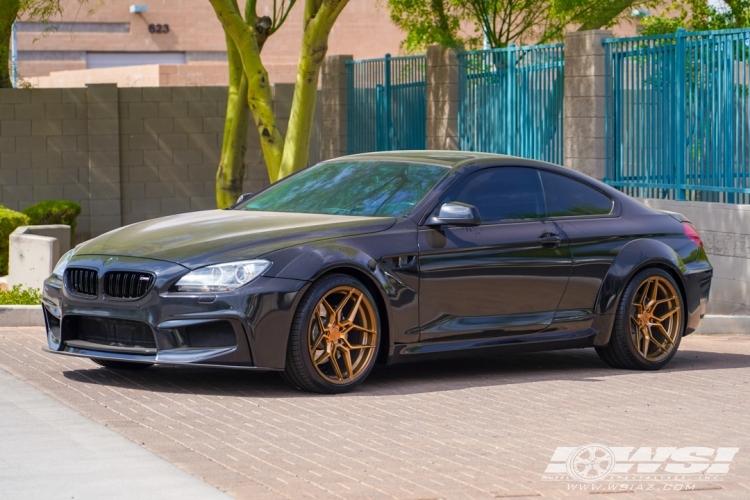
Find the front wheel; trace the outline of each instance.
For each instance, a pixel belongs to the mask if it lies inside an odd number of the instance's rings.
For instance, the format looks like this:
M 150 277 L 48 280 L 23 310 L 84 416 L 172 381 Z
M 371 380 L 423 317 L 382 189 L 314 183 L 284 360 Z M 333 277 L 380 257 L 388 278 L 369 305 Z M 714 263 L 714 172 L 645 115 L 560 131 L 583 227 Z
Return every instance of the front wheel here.
M 616 314 L 611 338 L 608 345 L 596 348 L 597 354 L 612 367 L 645 370 L 656 370 L 666 365 L 677 352 L 684 330 L 684 312 L 683 299 L 675 280 L 666 272 L 657 268 L 649 268 L 638 273 L 626 287 Z
M 374 366 L 379 345 L 380 333 L 379 315 L 373 297 L 363 284 L 350 276 L 335 274 L 323 278 L 311 286 L 301 301 L 295 314 L 289 338 L 284 379 L 293 386 L 307 391 L 332 394 L 350 391 L 362 383 Z

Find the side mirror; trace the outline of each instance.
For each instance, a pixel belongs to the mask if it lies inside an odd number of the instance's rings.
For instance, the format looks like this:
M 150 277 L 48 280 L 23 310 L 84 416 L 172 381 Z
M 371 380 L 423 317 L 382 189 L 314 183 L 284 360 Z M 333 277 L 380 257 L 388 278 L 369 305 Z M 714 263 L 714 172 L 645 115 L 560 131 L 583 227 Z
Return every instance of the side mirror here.
M 242 203 L 254 195 L 254 193 L 245 193 L 241 195 L 240 196 L 235 204 L 236 205 L 238 205 Z
M 477 226 L 481 224 L 481 218 L 478 209 L 471 205 L 459 202 L 451 202 L 443 204 L 440 208 L 439 213 L 437 217 L 433 216 L 429 217 L 425 224 L 430 227 L 443 225 L 466 226 Z

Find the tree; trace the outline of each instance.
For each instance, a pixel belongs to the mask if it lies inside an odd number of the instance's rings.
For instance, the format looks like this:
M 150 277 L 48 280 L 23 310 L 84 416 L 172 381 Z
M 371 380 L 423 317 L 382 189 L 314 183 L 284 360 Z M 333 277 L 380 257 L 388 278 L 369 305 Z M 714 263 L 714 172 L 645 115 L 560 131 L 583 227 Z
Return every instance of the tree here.
M 61 0 L 0 0 L 0 60 L 7 63 L 0 63 L 0 88 L 12 88 L 12 76 L 9 69 L 9 62 L 12 27 L 14 22 L 22 18 L 29 20 L 47 23 L 57 16 L 61 17 L 63 12 Z M 47 30 L 54 31 L 56 27 L 52 26 Z M 87 0 L 78 0 L 81 5 Z
M 702 31 L 750 27 L 750 0 L 728 0 L 724 6 L 705 0 L 674 0 L 661 15 L 644 17 L 641 22 L 643 35 L 673 34 L 679 27 L 692 31 Z
M 9 65 L 12 28 L 13 24 L 18 17 L 21 6 L 20 0 L 2 0 L 0 3 L 0 62 L 0 88 L 12 88 L 12 78 Z
M 466 44 L 466 40 L 460 35 L 461 23 L 465 17 L 465 10 L 453 0 L 389 0 L 388 4 L 392 21 L 406 33 L 406 37 L 402 43 L 402 48 L 409 53 L 423 51 L 427 46 L 435 44 L 455 48 Z
M 263 154 L 271 183 L 306 166 L 307 162 L 320 69 L 327 52 L 329 33 L 348 0 L 304 0 L 304 16 L 300 56 L 291 110 L 286 137 L 279 130 L 273 109 L 270 82 L 260 56 L 263 46 L 285 21 L 296 0 L 273 0 L 273 17 L 259 16 L 256 11 L 257 0 L 247 0 L 243 16 L 236 0 L 209 0 L 225 32 L 229 65 L 230 84 L 221 160 L 217 171 L 216 186 L 217 205 L 222 208 L 233 204 L 241 193 L 248 122 L 248 115 L 251 114 L 259 135 Z
M 408 34 L 402 47 L 408 52 L 420 51 L 430 44 L 476 48 L 485 40 L 494 48 L 504 47 L 511 43 L 544 43 L 561 39 L 565 29 L 589 30 L 612 25 L 624 12 L 628 12 L 634 4 L 643 5 L 643 0 L 388 0 L 392 20 Z M 473 26 L 474 34 L 463 34 L 460 26 Z

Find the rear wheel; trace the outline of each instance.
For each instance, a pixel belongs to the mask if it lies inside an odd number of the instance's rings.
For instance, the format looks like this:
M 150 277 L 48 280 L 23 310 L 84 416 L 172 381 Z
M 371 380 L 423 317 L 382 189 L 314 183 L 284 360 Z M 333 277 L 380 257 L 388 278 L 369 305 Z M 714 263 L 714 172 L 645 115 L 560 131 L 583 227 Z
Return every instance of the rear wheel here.
M 96 358 L 90 358 L 93 362 L 103 367 L 111 369 L 125 370 L 129 370 L 134 371 L 147 369 L 153 365 L 152 363 L 141 363 L 112 360 Z
M 667 272 L 657 268 L 652 268 L 641 271 L 633 278 L 626 288 L 617 311 L 609 344 L 596 348 L 597 353 L 609 365 L 618 368 L 649 370 L 656 370 L 666 365 L 677 352 L 684 330 L 683 298 L 675 281 Z
M 377 356 L 380 334 L 379 316 L 373 297 L 363 284 L 350 276 L 337 274 L 328 276 L 312 285 L 301 301 L 295 315 L 290 333 L 285 370 L 283 376 L 291 385 L 307 391 L 333 394 L 347 392 L 361 384 L 373 368 Z

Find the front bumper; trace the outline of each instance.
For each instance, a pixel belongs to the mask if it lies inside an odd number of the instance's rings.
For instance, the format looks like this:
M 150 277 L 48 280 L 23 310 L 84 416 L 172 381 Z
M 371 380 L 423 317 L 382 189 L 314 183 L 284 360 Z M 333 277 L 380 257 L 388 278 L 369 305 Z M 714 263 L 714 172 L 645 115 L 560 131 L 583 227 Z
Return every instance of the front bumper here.
M 176 264 L 148 259 L 102 256 L 75 256 L 69 265 L 97 270 L 99 283 L 97 296 L 86 297 L 74 293 L 67 283 L 53 275 L 44 282 L 43 305 L 49 352 L 82 357 L 170 365 L 191 365 L 268 370 L 283 370 L 285 361 L 287 341 L 294 311 L 300 294 L 308 285 L 306 281 L 268 277 L 261 277 L 233 292 L 202 294 L 168 293 L 170 288 L 188 270 Z M 102 279 L 107 271 L 135 271 L 152 273 L 155 278 L 153 287 L 140 299 L 120 299 L 108 297 L 103 293 Z

